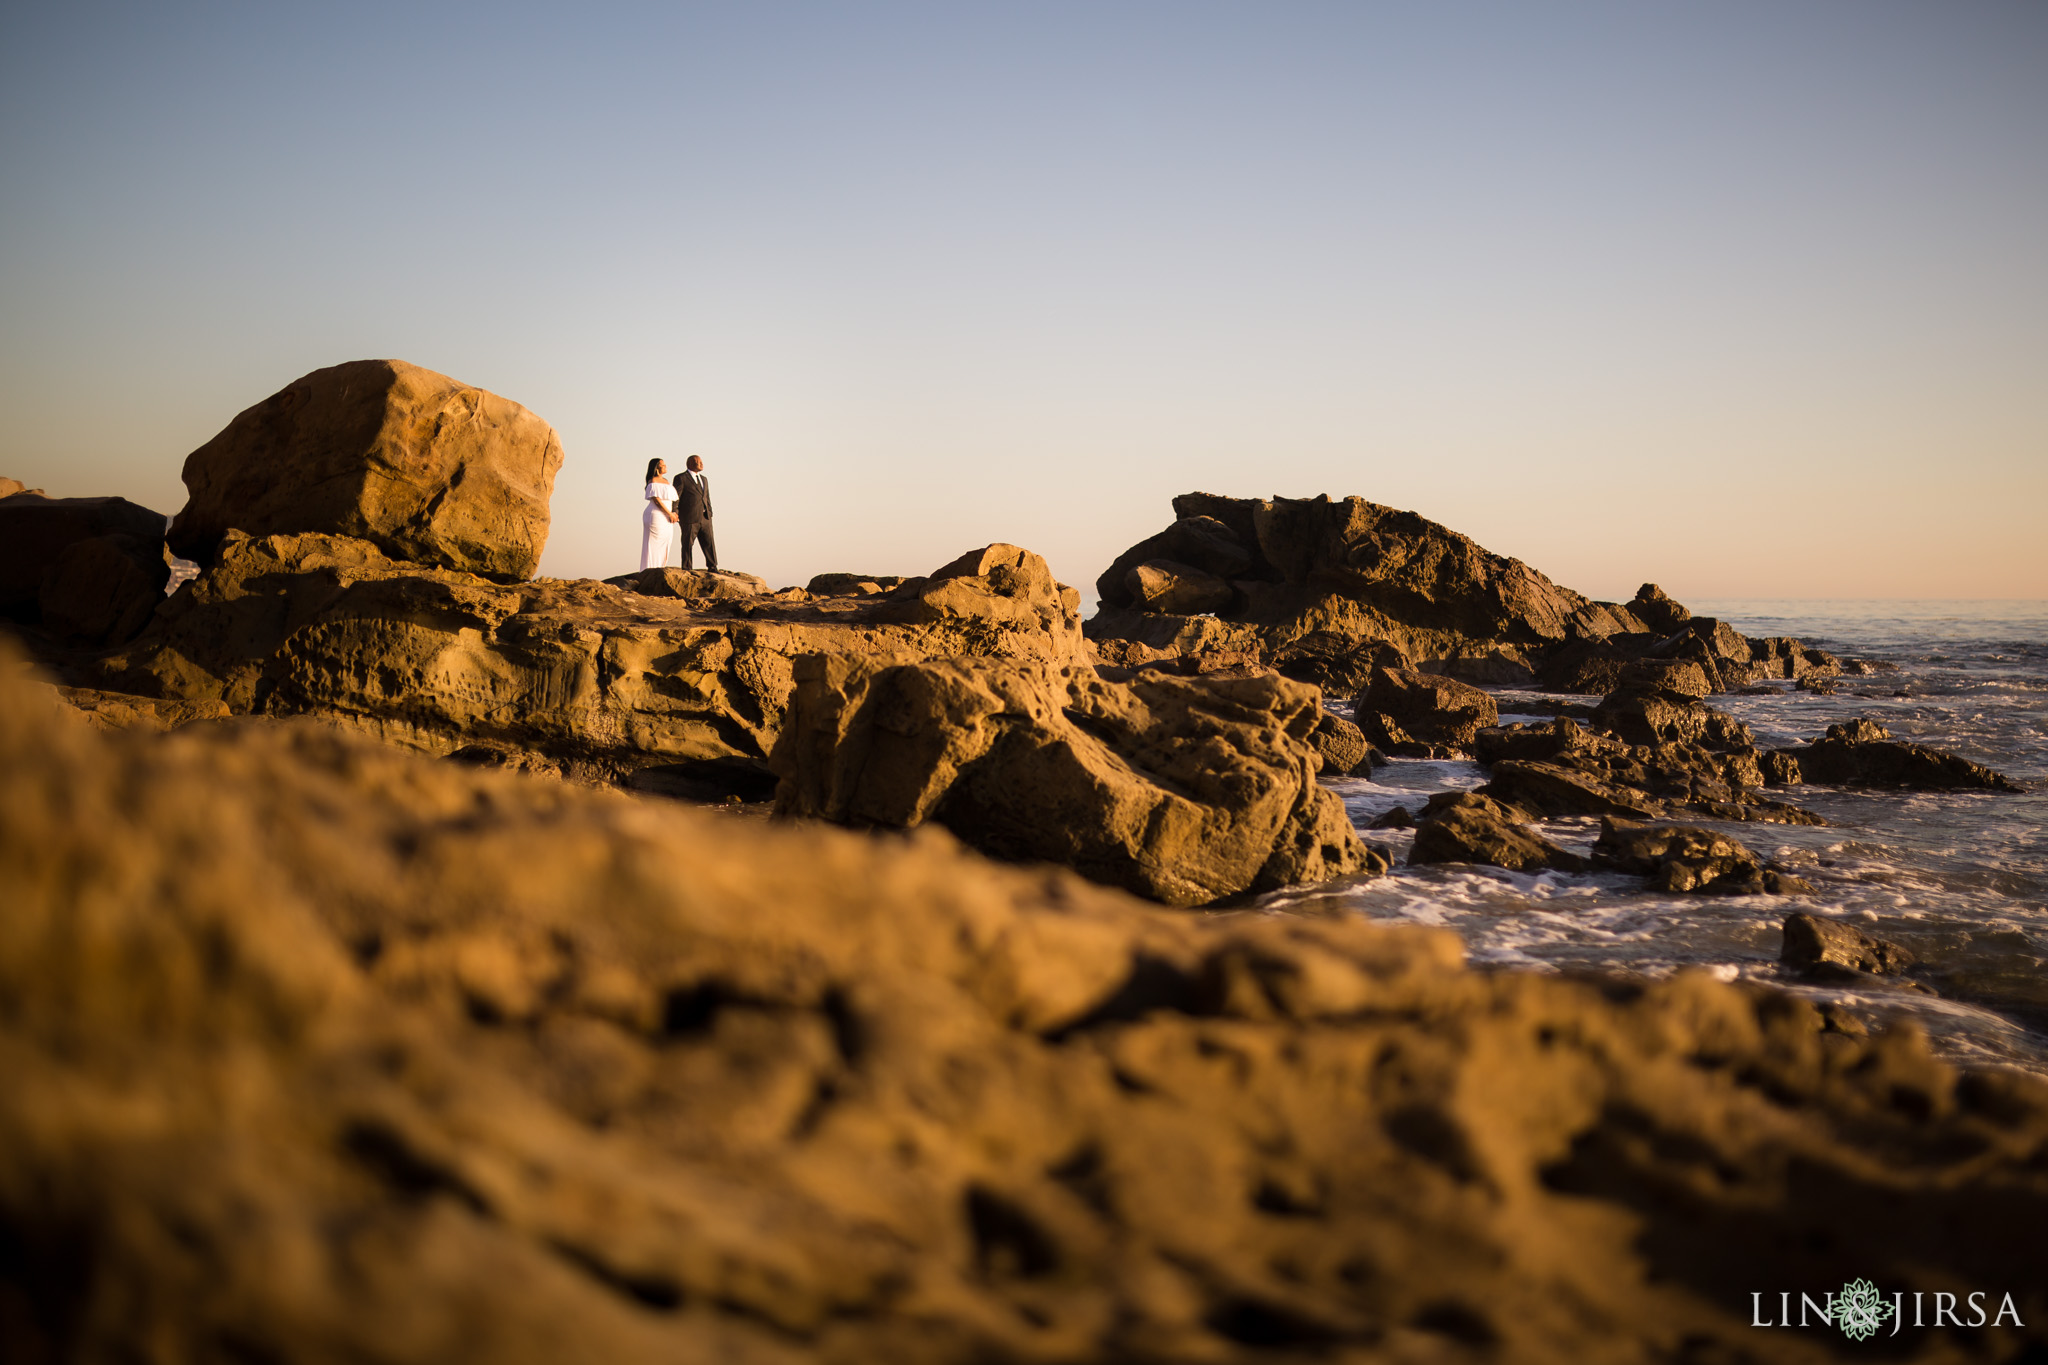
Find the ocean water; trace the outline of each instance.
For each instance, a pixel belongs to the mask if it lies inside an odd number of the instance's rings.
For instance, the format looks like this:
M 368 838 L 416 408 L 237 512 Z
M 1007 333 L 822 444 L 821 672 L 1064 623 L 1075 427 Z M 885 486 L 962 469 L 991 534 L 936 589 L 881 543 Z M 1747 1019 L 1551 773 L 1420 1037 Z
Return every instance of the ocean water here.
M 1337 908 L 1373 918 L 1446 926 L 1459 932 L 1474 965 L 1535 970 L 1620 969 L 1656 975 L 1693 967 L 1723 978 L 1766 981 L 1840 1004 L 1877 1025 L 1904 1015 L 1919 1021 L 1939 1050 L 1964 1063 L 2001 1062 L 2048 1074 L 2048 601 L 1720 601 L 1693 605 L 1753 636 L 1792 635 L 1837 654 L 1891 663 L 1897 671 L 1843 680 L 1832 698 L 1802 693 L 1776 683 L 1767 694 L 1720 696 L 1709 701 L 1749 724 L 1764 748 L 1817 738 L 1831 724 L 1865 715 L 1887 726 L 1894 737 L 1954 752 L 2007 774 L 2029 793 L 1901 793 L 1806 786 L 1775 792 L 1831 821 L 1819 828 L 1692 821 L 1726 831 L 1764 858 L 1813 882 L 1813 897 L 1712 897 L 1645 893 L 1641 879 L 1618 874 L 1522 874 L 1475 866 L 1405 866 L 1411 833 L 1365 828 L 1395 804 L 1417 810 L 1431 792 L 1480 785 L 1486 774 L 1473 763 L 1399 760 L 1365 780 L 1331 780 L 1364 837 L 1396 854 L 1398 866 L 1387 878 L 1276 893 L 1261 908 Z M 1841 920 L 1909 947 L 1926 963 L 1920 979 L 1937 994 L 1802 985 L 1779 974 L 1783 916 L 1796 910 Z M 1599 832 L 1596 818 L 1540 823 L 1543 835 L 1583 854 Z M 1536 718 L 1515 707 L 1533 694 L 1500 691 L 1503 720 Z

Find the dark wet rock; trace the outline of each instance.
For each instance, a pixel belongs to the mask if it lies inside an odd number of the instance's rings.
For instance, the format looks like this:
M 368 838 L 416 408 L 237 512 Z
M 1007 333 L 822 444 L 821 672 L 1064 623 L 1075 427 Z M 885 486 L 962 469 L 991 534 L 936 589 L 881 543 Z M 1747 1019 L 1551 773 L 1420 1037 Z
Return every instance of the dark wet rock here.
M 1528 872 L 1550 869 L 1576 872 L 1586 869 L 1586 860 L 1541 838 L 1517 821 L 1520 814 L 1485 796 L 1467 792 L 1441 793 L 1431 798 L 1417 827 L 1409 859 L 1412 865 L 1439 863 L 1475 863 Z
M 1489 782 L 1481 790 L 1501 801 L 1536 815 L 1549 818 L 1589 815 L 1613 815 L 1652 818 L 1664 813 L 1669 804 L 1660 798 L 1552 763 L 1505 760 L 1493 764 Z
M 608 584 L 643 596 L 672 598 L 690 601 L 730 601 L 756 598 L 769 593 L 767 582 L 755 576 L 731 571 L 692 570 L 675 567 L 655 567 L 603 580 Z
M 1801 979 L 1808 984 L 1830 986 L 1859 991 L 1900 992 L 1933 996 L 1938 993 L 1921 981 L 1859 970 L 1837 962 L 1823 961 L 1801 972 Z
M 1836 682 L 1833 676 L 1822 674 L 1809 674 L 1799 678 L 1796 684 L 1796 690 L 1822 696 L 1834 696 L 1837 692 Z
M 1320 758 L 1322 776 L 1361 776 L 1370 774 L 1369 746 L 1358 726 L 1333 712 L 1325 711 L 1309 737 Z
M 1899 944 L 1864 933 L 1849 924 L 1796 912 L 1784 920 L 1780 962 L 1791 970 L 1805 972 L 1827 962 L 1867 973 L 1895 976 L 1918 963 L 1918 956 Z
M 1759 769 L 1765 784 L 1773 786 L 1801 785 L 1804 780 L 1799 760 L 1789 751 L 1785 750 L 1760 751 L 1757 757 Z
M 1776 751 L 1796 766 L 1799 780 L 1812 784 L 1937 791 L 1984 790 L 2019 793 L 2027 790 L 2002 774 L 1954 754 L 1892 739 L 1885 727 L 1865 717 L 1830 727 L 1826 736 L 1805 746 Z
M 1725 835 L 1693 826 L 1639 823 L 1606 818 L 1592 854 L 1596 863 L 1648 878 L 1652 890 L 1720 895 L 1812 894 L 1812 886 L 1799 878 L 1765 868 L 1750 850 Z
M 1491 696 L 1472 686 L 1442 676 L 1414 671 L 1380 668 L 1356 700 L 1354 710 L 1366 739 L 1390 753 L 1424 757 L 1470 753 L 1479 729 L 1498 723 L 1498 707 Z
M 1474 737 L 1473 754 L 1478 762 L 1489 766 L 1507 759 L 1541 762 L 1553 761 L 1563 756 L 1591 752 L 1618 752 L 1626 748 L 1620 741 L 1581 726 L 1567 716 L 1547 723 L 1519 723 L 1481 728 Z
M 1380 815 L 1369 824 L 1368 828 L 1376 830 L 1393 830 L 1414 828 L 1416 822 L 1413 812 L 1405 805 L 1396 805 Z
M 1751 659 L 1758 677 L 1767 679 L 1796 680 L 1814 676 L 1832 676 L 1844 670 L 1843 664 L 1833 656 L 1821 650 L 1809 648 L 1797 639 L 1785 637 L 1768 637 L 1750 640 Z
M 1721 748 L 1752 747 L 1753 737 L 1744 724 L 1698 701 L 1694 696 L 1653 686 L 1632 686 L 1608 695 L 1593 714 L 1595 723 L 1634 745 L 1699 744 Z
M 1324 717 L 1319 691 L 1272 674 L 1238 679 L 1181 679 L 1141 672 L 1128 683 L 1109 682 L 1092 669 L 968 659 L 886 666 L 838 655 L 799 658 L 789 720 L 769 762 L 779 778 L 777 813 L 863 827 L 902 829 L 937 823 L 980 851 L 1008 860 L 1057 863 L 1090 878 L 1174 905 L 1203 905 L 1241 894 L 1386 869 L 1354 832 L 1339 798 L 1315 783 L 1319 760 L 1311 737 Z
M 164 560 L 165 515 L 119 497 L 50 498 L 35 492 L 19 492 L 0 500 L 0 616 L 31 624 L 40 620 L 46 587 L 64 604 L 66 630 L 89 617 L 96 621 L 108 615 L 108 609 L 95 600 L 127 574 L 116 559 L 132 562 L 137 572 L 153 579 L 158 596 L 169 575 Z M 85 540 L 104 542 L 68 562 L 63 559 L 68 548 Z M 93 581 L 85 587 L 66 588 L 61 574 L 84 575 Z M 106 627 L 126 618 L 126 609 L 113 611 Z M 84 633 L 103 638 L 105 631 Z
M 1539 681 L 1548 690 L 1576 694 L 1603 695 L 1623 686 L 1628 670 L 1659 637 L 1647 633 L 1568 642 L 1547 653 L 1539 670 Z

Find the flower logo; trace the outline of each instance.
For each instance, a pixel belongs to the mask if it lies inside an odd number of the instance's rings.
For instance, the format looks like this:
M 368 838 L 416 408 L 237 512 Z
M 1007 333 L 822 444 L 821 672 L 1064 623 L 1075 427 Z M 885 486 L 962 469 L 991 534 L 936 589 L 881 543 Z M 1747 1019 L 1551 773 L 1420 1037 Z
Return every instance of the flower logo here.
M 1894 1305 L 1885 1301 L 1870 1281 L 1859 1278 L 1846 1284 L 1834 1301 L 1835 1322 L 1846 1335 L 1859 1341 L 1868 1339 L 1894 1311 Z

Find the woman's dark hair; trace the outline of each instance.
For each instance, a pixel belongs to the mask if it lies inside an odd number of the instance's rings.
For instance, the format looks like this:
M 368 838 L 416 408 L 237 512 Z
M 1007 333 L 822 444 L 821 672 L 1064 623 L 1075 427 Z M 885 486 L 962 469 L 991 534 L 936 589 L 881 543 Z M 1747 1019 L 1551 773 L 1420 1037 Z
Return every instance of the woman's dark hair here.
M 649 460 L 644 482 L 653 482 L 656 476 L 657 468 L 662 462 L 661 457 L 656 457 Z

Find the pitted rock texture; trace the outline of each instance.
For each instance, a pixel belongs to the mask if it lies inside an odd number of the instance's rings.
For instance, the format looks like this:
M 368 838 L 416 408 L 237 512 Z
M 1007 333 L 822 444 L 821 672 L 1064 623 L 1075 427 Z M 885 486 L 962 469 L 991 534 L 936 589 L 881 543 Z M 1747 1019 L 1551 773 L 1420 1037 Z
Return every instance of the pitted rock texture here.
M 435 754 L 517 755 L 517 766 L 654 789 L 700 781 L 740 790 L 762 780 L 789 700 L 796 656 L 823 651 L 895 662 L 962 654 L 1072 662 L 1083 648 L 1073 591 L 1054 582 L 1041 557 L 1013 546 L 988 546 L 886 595 L 820 599 L 744 595 L 745 577 L 718 574 L 712 596 L 653 596 L 593 581 L 538 580 L 506 586 L 480 576 L 396 562 L 362 539 L 311 534 L 244 537 L 226 538 L 214 565 L 160 608 L 151 627 L 129 645 L 71 668 L 71 683 L 169 700 L 224 702 L 235 714 L 314 715 Z M 665 585 L 678 574 L 693 591 L 698 577 L 670 570 L 648 572 Z
M 221 433 L 187 457 L 182 475 L 191 496 L 171 528 L 170 543 L 178 555 L 211 565 L 230 529 L 253 536 L 316 533 L 366 539 L 393 559 L 509 580 L 529 579 L 537 569 L 548 536 L 550 495 L 564 452 L 549 424 L 515 402 L 400 360 L 362 360 L 315 370 L 237 416 Z
M 1170 905 L 1205 905 L 1228 897 L 1386 869 L 1385 861 L 1357 839 L 1339 798 L 1316 784 L 1321 758 L 1312 737 L 1323 714 L 1317 690 L 1276 676 L 1184 679 L 1141 673 L 1126 683 L 1106 681 L 1091 669 L 966 659 L 884 666 L 840 655 L 800 658 L 790 716 L 770 763 L 780 778 L 777 813 L 867 827 L 900 828 L 940 823 L 974 848 L 1011 861 L 1051 862 Z
M 1064 873 L 993 866 L 934 831 L 886 841 L 823 828 L 787 829 L 402 755 L 305 722 L 248 721 L 101 737 L 0 680 L 0 1058 L 0 1356 L 12 1362 L 179 1360 L 791 1365 L 1452 1360 L 1535 1362 L 1746 1359 L 1781 1350 L 1748 1323 L 1754 1286 L 1832 1286 L 1860 1276 L 1903 1294 L 2010 1285 L 2025 1327 L 1973 1332 L 1972 1358 L 2013 1361 L 2048 1344 L 2048 1293 L 2012 1270 L 2033 1263 L 2048 1210 L 2048 1085 L 2018 1073 L 1948 1067 L 1909 1029 L 1859 1038 L 1795 997 L 1688 976 L 1631 984 L 1464 970 L 1452 934 L 1337 917 L 1165 913 Z M 1910 1359 L 1950 1359 L 1952 1336 L 1902 1338 Z M 1802 1359 L 1827 1347 L 1780 1332 Z

